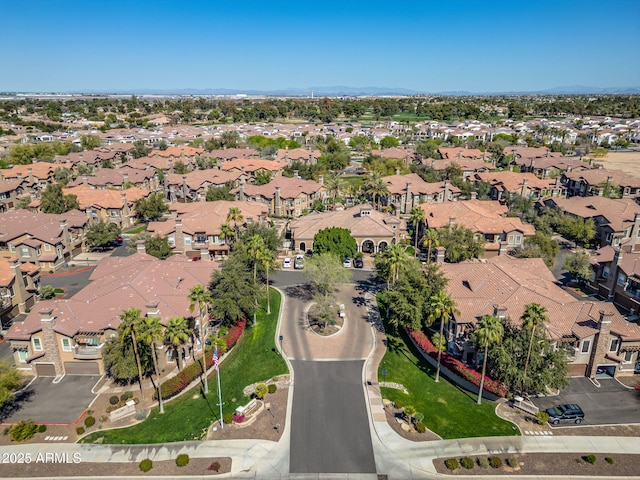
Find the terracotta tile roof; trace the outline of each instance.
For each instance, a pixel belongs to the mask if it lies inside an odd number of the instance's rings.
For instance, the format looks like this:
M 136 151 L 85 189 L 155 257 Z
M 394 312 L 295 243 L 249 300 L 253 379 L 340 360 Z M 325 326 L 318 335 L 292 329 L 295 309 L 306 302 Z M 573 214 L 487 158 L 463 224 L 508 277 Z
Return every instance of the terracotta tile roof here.
M 251 159 L 244 159 L 236 158 L 238 159 L 227 160 L 221 165 L 221 169 L 225 171 L 230 171 L 235 169 L 240 170 L 244 169 L 245 172 L 249 173 L 253 173 L 259 170 L 264 170 L 272 172 L 278 172 L 284 169 L 288 165 L 285 161 L 279 160 Z
M 513 155 L 514 151 L 517 157 L 526 158 L 526 159 L 546 157 L 552 157 L 554 156 L 559 157 L 563 155 L 559 152 L 551 152 L 548 147 L 537 147 L 515 146 L 506 146 L 503 150 L 504 155 Z
M 313 194 L 323 189 L 322 185 L 314 181 L 297 178 L 291 178 L 280 176 L 276 176 L 268 184 L 262 185 L 258 185 L 248 184 L 244 185 L 244 189 L 245 195 L 252 197 L 261 196 L 267 199 L 274 199 L 276 187 L 280 187 L 280 197 L 283 199 L 294 199 L 298 197 L 302 194 Z M 230 193 L 235 194 L 239 192 L 239 188 L 234 188 Z
M 217 169 L 209 169 L 205 170 L 195 170 L 184 175 L 176 174 L 171 174 L 167 176 L 167 184 L 181 187 L 183 184 L 183 177 L 185 177 L 187 185 L 191 190 L 197 190 L 206 184 L 220 186 L 229 181 L 235 182 L 242 176 L 241 172 L 236 170 L 232 171 L 225 171 Z
M 202 154 L 205 150 L 202 148 L 196 148 L 184 145 L 186 146 L 170 146 L 165 150 L 153 150 L 149 153 L 148 157 L 155 157 L 155 156 L 168 158 L 169 157 L 179 157 L 183 156 L 188 157 L 193 157 Z
M 565 177 L 574 181 L 584 181 L 590 185 L 596 185 L 607 182 L 610 178 L 612 184 L 621 186 L 640 187 L 640 178 L 631 176 L 622 170 L 597 169 L 579 171 L 565 172 Z
M 121 195 L 125 195 L 127 203 L 131 205 L 137 200 L 141 198 L 146 198 L 151 194 L 150 190 L 133 187 L 122 191 L 110 190 L 100 190 L 81 185 L 63 190 L 65 194 L 71 194 L 76 195 L 81 209 L 85 210 L 93 205 L 104 209 L 120 209 L 125 206 Z
M 7 257 L 0 257 L 0 286 L 7 287 L 12 284 L 15 279 L 15 273 L 11 266 L 11 259 Z
M 567 199 L 556 197 L 547 201 L 547 202 L 555 205 L 565 211 L 578 217 L 587 218 L 603 217 L 614 231 L 621 231 L 625 229 L 634 222 L 635 214 L 640 213 L 640 206 L 633 199 L 610 199 L 605 197 L 595 196 L 582 197 L 577 196 Z
M 315 149 L 296 148 L 294 149 L 278 149 L 276 155 L 276 160 L 286 161 L 290 162 L 297 161 L 305 162 L 310 160 L 310 157 L 313 157 L 316 161 L 322 154 L 321 150 Z
M 411 158 L 415 155 L 413 149 L 407 149 L 394 147 L 379 150 L 376 154 L 383 158 L 396 159 L 402 159 Z
M 536 302 L 546 308 L 548 317 L 547 332 L 550 339 L 559 339 L 565 336 L 574 336 L 580 339 L 596 334 L 600 310 L 613 313 L 612 322 L 612 331 L 627 341 L 640 339 L 640 327 L 625 320 L 612 303 L 595 301 L 579 301 L 556 285 L 555 279 L 541 259 L 518 259 L 508 256 L 498 256 L 483 262 L 463 262 L 456 264 L 442 264 L 441 269 L 449 281 L 447 291 L 455 300 L 461 314 L 455 316 L 458 323 L 474 323 L 482 316 L 495 314 L 494 305 L 506 308 L 506 316 L 518 325 L 526 305 Z
M 93 175 L 79 176 L 73 181 L 68 184 L 69 187 L 83 185 L 86 177 L 87 184 L 91 186 L 98 187 L 116 186 L 121 187 L 124 183 L 124 178 L 123 173 L 119 170 L 106 168 L 98 168 Z
M 443 159 L 452 160 L 465 159 L 463 158 L 477 159 L 490 158 L 491 155 L 478 149 L 470 149 L 461 147 L 443 148 L 445 147 L 437 149 Z
M 15 190 L 20 186 L 21 182 L 19 181 L 9 181 L 1 179 L 0 180 L 0 193 L 7 193 Z
M 35 239 L 52 244 L 58 243 L 62 241 L 62 231 L 61 220 L 65 220 L 69 228 L 79 228 L 84 226 L 88 221 L 86 214 L 77 210 L 73 210 L 60 215 L 52 214 L 47 214 L 20 209 L 13 211 L 0 213 L 0 241 L 7 242 L 26 234 L 28 234 Z
M 117 328 L 120 323 L 120 315 L 130 308 L 139 309 L 144 316 L 148 304 L 157 302 L 162 324 L 174 317 L 190 317 L 199 313 L 189 311 L 189 289 L 197 285 L 208 285 L 212 271 L 218 266 L 213 262 L 189 262 L 185 256 L 175 256 L 161 261 L 149 255 L 139 253 L 126 257 L 108 257 L 101 261 L 90 277 L 91 283 L 70 299 L 40 302 L 27 316 L 24 322 L 17 322 L 12 325 L 7 335 L 8 339 L 28 339 L 31 334 L 41 330 L 41 324 L 39 311 L 45 308 L 54 308 L 54 330 L 69 337 L 81 332 L 99 332 L 109 328 Z
M 54 171 L 59 165 L 47 162 L 39 162 L 35 162 L 27 165 L 15 165 L 10 168 L 2 170 L 1 174 L 4 179 L 14 179 L 20 176 L 23 178 L 27 178 L 29 174 L 30 169 L 34 177 L 40 180 L 46 180 L 50 178 Z
M 592 168 L 588 163 L 583 161 L 579 158 L 573 157 L 554 157 L 520 158 L 516 159 L 515 164 L 526 167 L 531 167 L 537 169 L 547 169 L 554 168 L 563 172 L 570 168 L 574 171 L 586 170 Z
M 525 235 L 535 235 L 535 229 L 533 225 L 523 223 L 519 217 L 504 217 L 509 208 L 497 201 L 468 200 L 438 204 L 423 203 L 417 207 L 425 211 L 426 225 L 430 228 L 440 228 L 449 225 L 450 219 L 455 217 L 455 222 L 478 233 L 491 234 L 509 233 L 515 231 L 521 232 Z
M 383 177 L 383 179 L 386 183 L 390 193 L 394 195 L 400 195 L 405 193 L 407 183 L 411 183 L 411 191 L 413 194 L 432 195 L 443 191 L 445 187 L 444 182 L 427 183 L 418 174 L 412 173 L 413 174 L 398 175 L 394 175 Z M 460 193 L 460 189 L 448 183 L 448 189 L 455 193 Z
M 481 180 L 494 186 L 502 186 L 507 191 L 516 193 L 523 187 L 525 179 L 527 182 L 527 188 L 533 188 L 546 189 L 555 187 L 555 179 L 541 179 L 532 173 L 521 173 L 509 171 L 503 171 L 501 172 L 479 172 L 474 175 Z
M 209 152 L 205 152 L 201 155 L 208 158 L 214 158 L 222 160 L 228 160 L 238 158 L 247 158 L 256 157 L 260 154 L 257 150 L 249 148 L 228 148 L 230 149 L 212 150 Z
M 383 214 L 371 208 L 370 215 L 359 215 L 364 204 L 340 211 L 331 211 L 319 213 L 315 212 L 298 218 L 291 221 L 291 230 L 296 240 L 305 240 L 312 239 L 319 230 L 332 227 L 343 228 L 350 230 L 353 237 L 357 238 L 378 237 L 390 238 L 394 236 L 399 226 L 400 220 L 387 214 Z
M 464 158 L 444 159 L 440 159 L 436 160 L 432 159 L 425 159 L 422 163 L 431 167 L 441 172 L 451 165 L 458 165 L 465 172 L 478 172 L 488 170 L 492 168 L 492 165 L 481 158 L 476 159 L 462 157 Z

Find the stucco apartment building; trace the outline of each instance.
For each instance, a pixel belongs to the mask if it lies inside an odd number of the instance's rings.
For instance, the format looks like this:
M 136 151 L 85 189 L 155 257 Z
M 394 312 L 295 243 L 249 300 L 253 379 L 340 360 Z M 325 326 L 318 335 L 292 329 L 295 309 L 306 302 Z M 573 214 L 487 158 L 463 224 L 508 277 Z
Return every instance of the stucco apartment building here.
M 383 177 L 389 191 L 389 195 L 384 203 L 393 207 L 395 212 L 409 214 L 413 208 L 418 206 L 423 203 L 438 203 L 456 201 L 460 198 L 461 192 L 458 188 L 450 184 L 447 179 L 442 182 L 430 183 L 426 182 L 418 175 L 414 173 L 402 175 L 397 171 L 395 175 Z
M 71 260 L 73 256 L 82 253 L 85 239 L 85 230 L 89 221 L 84 213 L 77 210 L 72 210 L 61 215 L 40 213 L 21 209 L 0 214 L 0 256 L 16 256 L 21 264 L 33 264 L 45 271 L 55 271 Z
M 263 222 L 267 220 L 267 210 L 266 205 L 254 202 L 226 201 L 208 202 L 179 203 L 171 206 L 174 217 L 162 222 L 150 222 L 146 230 L 153 235 L 166 237 L 175 254 L 185 255 L 192 260 L 203 260 L 208 261 L 220 259 L 228 255 L 230 249 L 228 239 L 224 237 L 221 226 L 227 223 L 227 216 L 230 208 L 238 208 L 244 219 L 243 224 Z
M 453 202 L 445 204 L 423 204 L 418 206 L 425 212 L 425 227 L 438 229 L 448 227 L 452 227 L 457 224 L 469 229 L 475 234 L 482 237 L 485 241 L 485 257 L 491 257 L 497 255 L 503 255 L 523 246 L 526 237 L 535 235 L 535 227 L 530 224 L 523 223 L 519 217 L 507 217 L 508 207 L 496 201 L 473 200 Z
M 392 245 L 404 238 L 405 225 L 403 221 L 394 216 L 376 211 L 371 205 L 360 205 L 343 210 L 329 211 L 320 213 L 316 212 L 293 220 L 290 225 L 292 250 L 304 253 L 313 249 L 314 236 L 321 230 L 333 227 L 349 229 L 356 242 L 358 251 L 370 254 L 382 252 Z
M 612 302 L 578 300 L 558 286 L 554 277 L 540 258 L 518 259 L 508 256 L 498 256 L 485 261 L 467 261 L 455 264 L 441 264 L 441 270 L 449 281 L 446 289 L 456 303 L 459 312 L 451 316 L 446 328 L 448 351 L 471 363 L 477 363 L 477 353 L 470 339 L 479 319 L 484 315 L 495 315 L 518 324 L 527 304 L 537 303 L 546 308 L 549 321 L 546 325 L 547 338 L 554 343 L 556 348 L 565 348 L 570 356 L 569 375 L 593 378 L 602 372 L 614 377 L 634 375 L 640 347 L 640 326 L 625 319 Z
M 601 196 L 605 195 L 607 190 L 615 189 L 619 188 L 622 198 L 634 198 L 640 195 L 640 178 L 631 176 L 625 172 L 618 170 L 612 170 L 601 168 L 594 168 L 596 169 L 577 171 L 566 171 L 562 176 L 562 182 L 567 188 L 568 196 Z
M 236 200 L 262 203 L 268 206 L 269 215 L 279 217 L 299 217 L 306 211 L 312 211 L 315 200 L 324 203 L 329 196 L 322 184 L 311 180 L 306 180 L 299 178 L 290 178 L 276 175 L 268 184 L 263 185 L 241 184 L 229 193 L 236 195 Z
M 7 329 L 11 324 L 12 320 L 19 315 L 28 312 L 34 305 L 36 301 L 36 297 L 40 284 L 40 268 L 34 264 L 30 263 L 20 263 L 17 257 L 3 257 L 0 257 L 0 312 L 1 330 Z
M 39 376 L 55 376 L 81 374 L 103 374 L 102 349 L 108 339 L 116 334 L 122 313 L 131 308 L 140 310 L 142 316 L 157 316 L 163 326 L 172 317 L 184 317 L 197 325 L 199 310 L 190 311 L 188 296 L 191 288 L 197 285 L 207 285 L 216 264 L 212 262 L 189 262 L 185 256 L 175 256 L 162 261 L 145 253 L 142 242 L 142 251 L 127 257 L 109 257 L 101 261 L 90 277 L 91 283 L 70 299 L 50 300 L 37 303 L 22 322 L 14 322 L 6 336 L 14 353 L 14 358 L 18 369 L 27 374 Z M 163 346 L 159 352 L 161 369 L 177 366 L 174 351 Z M 195 344 L 191 342 L 185 345 L 190 356 L 200 348 L 201 342 L 196 339 Z

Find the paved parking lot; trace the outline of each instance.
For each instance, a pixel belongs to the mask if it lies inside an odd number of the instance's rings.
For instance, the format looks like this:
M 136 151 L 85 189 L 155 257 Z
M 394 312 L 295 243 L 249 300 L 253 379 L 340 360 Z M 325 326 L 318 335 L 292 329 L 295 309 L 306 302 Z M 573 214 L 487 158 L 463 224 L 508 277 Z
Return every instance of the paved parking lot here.
M 23 420 L 31 419 L 37 423 L 72 423 L 76 421 L 96 396 L 91 390 L 100 378 L 99 376 L 90 376 L 77 375 L 64 377 L 59 383 L 53 384 L 53 377 L 38 377 L 30 385 L 17 395 L 16 401 L 0 411 L 0 422 L 16 422 Z
M 569 386 L 562 391 L 558 396 L 541 397 L 534 400 L 534 405 L 543 410 L 559 404 L 579 404 L 585 414 L 583 425 L 598 425 L 627 424 L 631 423 L 640 424 L 640 391 L 629 389 L 622 385 L 614 379 L 599 379 L 600 387 L 595 386 L 588 378 L 571 378 Z M 575 426 L 574 422 L 567 422 L 558 426 Z

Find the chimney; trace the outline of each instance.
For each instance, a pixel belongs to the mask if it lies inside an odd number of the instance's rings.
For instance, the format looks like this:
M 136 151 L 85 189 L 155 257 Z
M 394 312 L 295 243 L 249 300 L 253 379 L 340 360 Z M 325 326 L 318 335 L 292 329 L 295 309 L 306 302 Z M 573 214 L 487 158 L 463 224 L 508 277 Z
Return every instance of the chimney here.
M 526 178 L 522 180 L 521 195 L 522 197 L 526 197 L 527 195 L 528 178 L 527 180 Z
M 324 177 L 323 175 L 319 175 L 318 178 L 318 182 L 320 185 L 324 185 Z
M 608 296 L 610 300 L 613 300 L 615 295 L 615 290 L 617 283 L 617 279 L 619 270 L 619 266 L 623 258 L 624 253 L 621 248 L 615 246 L 615 252 L 612 261 L 610 269 L 609 278 L 608 284 L 610 285 L 609 295 Z
M 444 263 L 445 259 L 445 255 L 446 251 L 445 247 L 436 247 L 436 263 Z
M 445 202 L 449 200 L 450 195 L 449 184 L 449 180 L 447 179 L 445 179 L 443 185 L 444 189 L 443 198 L 443 202 Z
M 182 192 L 185 203 L 187 200 L 187 179 L 186 175 L 183 175 L 182 178 Z
M 506 255 L 507 253 L 508 242 L 504 241 L 500 242 L 498 254 L 500 256 Z
M 395 171 L 395 175 L 400 175 L 400 168 L 396 168 Z
M 139 253 L 146 254 L 145 241 L 143 240 L 137 240 L 136 243 L 136 253 Z
M 477 192 L 473 191 L 471 192 L 470 193 L 470 199 L 473 200 L 477 200 Z
M 275 188 L 274 203 L 274 214 L 281 217 L 282 215 L 281 195 L 281 189 L 279 186 Z
M 53 363 L 56 376 L 65 374 L 58 345 L 57 333 L 54 330 L 55 323 L 53 313 L 53 309 L 49 307 L 39 310 L 39 313 L 41 325 L 42 345 L 45 352 L 44 360 Z
M 33 177 L 33 172 L 32 168 L 28 168 L 27 171 L 28 176 L 28 180 L 31 182 L 34 182 L 35 180 L 34 175 Z
M 455 217 L 449 217 L 449 228 L 450 230 L 454 228 L 455 224 Z
M 587 370 L 587 376 L 593 380 L 595 378 L 597 371 L 597 366 L 602 363 L 605 363 L 605 356 L 609 350 L 610 338 L 611 320 L 613 313 L 609 312 L 599 311 L 598 332 L 595 336 L 594 343 L 592 347 L 591 355 Z
M 82 181 L 84 186 L 88 186 L 88 178 L 86 175 L 82 177 Z
M 240 183 L 239 188 L 239 200 L 242 201 L 246 201 L 245 193 L 244 188 L 244 183 Z
M 298 170 L 294 170 L 293 174 L 294 178 L 298 179 L 299 177 L 299 172 Z
M 499 318 L 506 318 L 507 310 L 507 308 L 503 305 L 497 305 L 497 304 L 493 306 L 494 308 L 494 315 Z
M 411 183 L 407 181 L 405 189 L 405 202 L 404 209 L 405 213 L 409 213 L 411 210 L 413 206 L 413 196 L 411 190 Z
M 159 303 L 158 301 L 153 301 L 151 302 L 150 302 L 145 305 L 146 309 L 146 317 L 149 318 L 160 318 Z

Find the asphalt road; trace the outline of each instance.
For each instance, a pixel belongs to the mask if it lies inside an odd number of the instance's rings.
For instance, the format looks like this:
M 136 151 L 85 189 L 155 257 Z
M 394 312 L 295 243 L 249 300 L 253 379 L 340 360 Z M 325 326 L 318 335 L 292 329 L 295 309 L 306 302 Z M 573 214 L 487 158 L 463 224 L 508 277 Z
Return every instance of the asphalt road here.
M 41 276 L 41 285 L 50 285 L 55 288 L 62 288 L 66 291 L 64 298 L 70 298 L 77 293 L 87 285 L 89 284 L 89 278 L 94 269 L 93 268 L 88 270 L 77 273 L 58 275 L 45 275 Z
M 579 404 L 585 414 L 583 425 L 602 425 L 640 423 L 640 391 L 631 390 L 623 386 L 614 379 L 604 379 L 598 380 L 601 386 L 597 387 L 586 378 L 572 378 L 568 387 L 561 391 L 560 395 L 556 396 L 542 397 L 534 399 L 534 404 L 542 410 L 561 404 Z M 560 426 L 576 426 L 572 421 L 562 422 Z
M 362 370 L 364 361 L 360 361 L 330 361 L 326 362 L 306 361 L 292 361 L 293 369 L 295 373 L 295 386 L 292 411 L 291 436 L 290 473 L 375 473 L 376 469 L 362 382 Z

